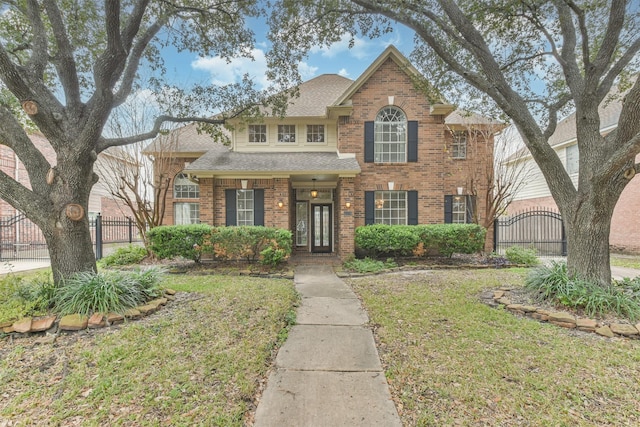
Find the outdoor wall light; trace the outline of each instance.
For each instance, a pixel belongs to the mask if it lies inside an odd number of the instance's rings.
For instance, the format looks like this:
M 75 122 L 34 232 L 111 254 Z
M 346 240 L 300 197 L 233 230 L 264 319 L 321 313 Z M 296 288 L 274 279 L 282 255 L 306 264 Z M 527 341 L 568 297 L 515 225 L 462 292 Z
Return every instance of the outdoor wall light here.
M 464 188 L 462 187 L 457 187 L 457 193 L 458 195 L 462 195 L 464 190 Z
M 318 197 L 318 192 L 315 187 L 315 183 L 316 179 L 314 178 L 312 179 L 313 183 L 313 186 L 311 191 L 310 192 L 310 197 L 314 199 Z
M 280 199 L 277 203 L 278 208 L 283 208 L 284 206 L 284 202 L 281 200 Z
M 345 206 L 348 210 L 351 206 L 351 203 L 350 202 L 346 202 L 345 205 Z

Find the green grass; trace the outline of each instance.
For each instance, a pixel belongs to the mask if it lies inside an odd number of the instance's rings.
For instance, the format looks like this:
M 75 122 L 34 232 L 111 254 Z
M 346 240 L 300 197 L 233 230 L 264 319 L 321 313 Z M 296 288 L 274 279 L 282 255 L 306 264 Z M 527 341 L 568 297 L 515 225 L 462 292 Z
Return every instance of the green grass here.
M 516 317 L 502 309 L 493 309 L 480 302 L 478 292 L 507 285 L 520 286 L 524 276 L 522 270 L 478 270 L 474 271 L 438 271 L 419 274 L 391 274 L 348 280 L 363 300 L 380 343 L 379 349 L 393 397 L 405 426 L 476 425 L 527 425 L 580 426 L 637 425 L 640 421 L 640 407 L 636 398 L 640 393 L 637 370 L 640 359 L 640 342 L 633 340 L 606 340 L 593 335 L 576 336 L 567 330 L 529 319 Z
M 3 397 L 0 401 L 0 420 L 9 420 L 18 425 L 57 425 L 77 422 L 89 426 L 113 425 L 242 426 L 252 406 L 259 382 L 264 380 L 276 347 L 286 338 L 288 325 L 295 321 L 293 311 L 298 299 L 291 281 L 244 277 L 170 275 L 164 285 L 180 291 L 196 291 L 195 299 L 165 308 L 152 317 L 123 325 L 119 330 L 105 330 L 91 337 L 61 336 L 55 346 L 38 346 L 27 348 L 17 340 L 10 346 L 0 341 L 0 381 Z
M 615 266 L 628 268 L 639 269 L 640 271 L 640 256 L 632 256 L 612 254 L 610 260 L 611 266 Z

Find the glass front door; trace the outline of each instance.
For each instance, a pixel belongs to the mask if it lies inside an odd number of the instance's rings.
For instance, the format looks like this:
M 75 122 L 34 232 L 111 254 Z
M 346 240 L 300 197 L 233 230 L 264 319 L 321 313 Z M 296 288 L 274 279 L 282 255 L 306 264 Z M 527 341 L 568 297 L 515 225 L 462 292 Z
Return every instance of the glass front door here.
M 312 252 L 331 252 L 332 220 L 331 210 L 333 206 L 330 204 L 320 204 L 316 205 L 312 205 Z

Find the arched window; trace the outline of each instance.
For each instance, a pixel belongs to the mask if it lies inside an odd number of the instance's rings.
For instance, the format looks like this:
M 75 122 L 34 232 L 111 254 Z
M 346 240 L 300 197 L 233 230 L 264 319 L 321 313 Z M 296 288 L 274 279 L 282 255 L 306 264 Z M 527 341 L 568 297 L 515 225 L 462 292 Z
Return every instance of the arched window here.
M 186 174 L 180 173 L 174 179 L 174 199 L 183 198 L 191 198 L 189 199 L 199 198 L 199 184 L 189 180 Z
M 388 106 L 379 111 L 375 119 L 374 136 L 374 154 L 375 162 L 385 163 L 386 162 L 406 162 L 407 156 L 407 121 L 405 113 L 397 107 Z

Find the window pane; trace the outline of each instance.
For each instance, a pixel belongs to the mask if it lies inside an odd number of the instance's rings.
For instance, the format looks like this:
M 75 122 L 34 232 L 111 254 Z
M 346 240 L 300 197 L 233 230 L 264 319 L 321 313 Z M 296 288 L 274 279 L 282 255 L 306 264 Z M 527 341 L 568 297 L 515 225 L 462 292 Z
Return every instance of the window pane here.
M 452 223 L 466 223 L 467 216 L 466 209 L 466 197 L 462 196 L 453 196 L 452 213 Z
M 283 143 L 295 143 L 296 141 L 295 129 L 295 125 L 278 125 L 278 142 Z
M 374 147 L 374 160 L 377 162 L 406 162 L 406 144 L 407 136 L 406 132 L 407 126 L 407 122 L 405 114 L 399 109 L 394 107 L 385 107 L 377 115 L 374 128 L 374 136 L 375 140 Z
M 296 202 L 296 246 L 306 246 L 307 244 L 308 229 L 307 208 L 307 203 L 303 202 Z
M 266 125 L 249 125 L 248 128 L 249 139 L 248 139 L 250 143 L 264 143 L 267 141 L 266 134 Z
M 467 137 L 466 133 L 462 132 L 457 132 L 453 134 L 452 153 L 452 158 L 462 159 L 466 158 Z
M 174 203 L 174 224 L 177 225 L 192 224 L 196 224 L 200 222 L 199 207 L 199 203 Z
M 254 219 L 253 200 L 254 194 L 253 190 L 237 190 L 236 195 L 237 225 L 254 225 Z
M 316 143 L 325 142 L 324 129 L 324 125 L 307 125 L 307 142 Z
M 407 195 L 406 191 L 375 191 L 375 224 L 402 225 L 407 225 L 407 218 L 406 199 Z
M 174 198 L 199 198 L 199 184 L 189 180 L 186 174 L 180 173 L 174 179 Z

